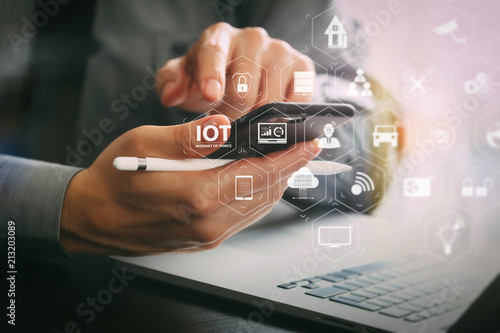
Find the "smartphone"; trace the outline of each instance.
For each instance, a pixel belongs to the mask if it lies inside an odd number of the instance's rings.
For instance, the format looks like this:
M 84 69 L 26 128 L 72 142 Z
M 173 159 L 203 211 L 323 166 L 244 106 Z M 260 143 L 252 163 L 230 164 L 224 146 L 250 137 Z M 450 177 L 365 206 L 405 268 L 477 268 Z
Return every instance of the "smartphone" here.
M 253 176 L 249 175 L 244 175 L 242 176 L 236 176 L 235 179 L 235 199 L 238 200 L 252 200 L 253 198 Z
M 355 108 L 349 104 L 300 104 L 283 102 L 266 104 L 254 110 L 231 123 L 231 131 L 227 144 L 206 157 L 213 159 L 217 158 L 238 159 L 262 156 L 274 152 L 284 150 L 290 146 L 298 143 L 315 139 L 328 133 L 326 129 L 328 127 L 330 131 L 350 120 L 355 115 Z

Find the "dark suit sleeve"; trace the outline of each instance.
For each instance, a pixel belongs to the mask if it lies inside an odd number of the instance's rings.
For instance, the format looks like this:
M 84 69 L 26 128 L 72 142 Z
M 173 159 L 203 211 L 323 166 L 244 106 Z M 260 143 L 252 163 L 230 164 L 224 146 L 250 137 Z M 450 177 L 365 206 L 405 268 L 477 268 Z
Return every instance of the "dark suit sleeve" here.
M 7 221 L 14 221 L 16 228 L 16 251 L 20 254 L 45 256 L 52 255 L 68 255 L 59 242 L 60 225 L 61 213 L 66 190 L 72 177 L 82 169 L 5 155 L 0 155 L 0 231 L 4 236 L 7 232 Z

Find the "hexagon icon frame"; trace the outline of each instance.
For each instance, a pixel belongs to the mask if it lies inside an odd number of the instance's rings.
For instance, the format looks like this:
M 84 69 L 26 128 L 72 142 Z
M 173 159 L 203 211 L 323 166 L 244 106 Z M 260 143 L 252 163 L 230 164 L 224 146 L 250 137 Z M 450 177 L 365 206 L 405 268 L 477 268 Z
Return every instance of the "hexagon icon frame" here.
M 416 89 L 417 89 L 415 97 L 398 96 L 398 100 L 410 107 L 415 107 L 415 102 L 419 111 L 423 108 L 426 109 L 430 104 L 434 104 L 442 99 L 442 95 L 443 75 L 441 69 L 437 68 L 429 61 L 421 55 L 417 55 L 395 67 L 394 72 L 393 79 L 395 90 L 404 85 L 407 86 L 413 84 L 408 93 L 412 93 Z M 418 62 L 425 65 L 424 67 L 430 69 L 432 73 L 428 73 L 424 70 L 414 70 L 415 77 L 409 76 L 408 79 L 413 82 L 406 81 L 406 72 L 410 70 L 407 65 Z M 427 76 L 432 75 L 431 82 L 436 82 L 436 84 L 432 86 L 432 95 L 427 98 L 423 97 L 420 92 L 425 88 L 426 84 L 423 84 Z M 401 95 L 405 94 L 407 88 L 404 88 Z M 405 69 L 407 70 L 403 73 L 401 72 Z M 422 67 L 414 66 L 418 68 Z
M 464 91 L 464 87 L 466 82 L 471 81 L 477 80 L 478 79 L 474 76 L 480 73 L 477 72 L 472 74 L 465 78 L 465 81 L 459 80 L 456 76 L 460 69 L 464 68 L 467 69 L 475 67 L 476 64 L 481 63 L 485 66 L 482 68 L 490 74 L 493 67 L 497 75 L 497 81 L 500 77 L 500 67 L 494 63 L 487 59 L 477 54 L 475 54 L 469 57 L 468 57 L 452 66 L 450 70 L 450 82 L 455 82 L 462 81 L 461 86 L 456 88 L 454 84 L 450 84 L 449 87 L 451 96 L 465 97 L 462 104 L 465 105 L 465 98 L 471 96 L 479 100 L 479 102 L 484 102 L 484 95 L 480 94 L 468 94 Z M 494 81 L 490 79 L 489 81 L 492 86 L 488 90 L 488 96 L 496 97 L 492 93 L 494 90 L 493 86 L 496 85 Z M 474 66 L 467 66 L 467 64 L 474 64 Z
M 419 170 L 417 174 L 405 177 L 397 175 L 392 179 L 393 185 L 391 186 L 396 186 L 395 191 L 394 201 L 406 207 L 415 212 L 422 212 L 442 203 L 443 197 L 443 193 L 444 175 L 438 168 L 433 166 L 432 163 L 427 163 L 426 168 L 423 172 Z M 423 196 L 412 196 L 403 198 L 400 196 L 405 194 L 405 179 L 418 179 L 427 178 L 430 182 L 430 191 L 434 193 L 438 192 L 437 196 L 433 196 L 432 193 L 427 197 Z M 414 200 L 423 202 L 425 200 L 431 200 L 431 204 L 421 205 L 416 208 L 408 202 Z M 427 170 L 432 168 L 432 171 Z M 401 192 L 398 190 L 402 188 Z
M 315 78 L 312 82 L 313 92 L 307 95 L 311 95 L 313 99 L 310 103 L 306 103 L 306 107 L 302 107 L 301 103 L 296 103 L 290 100 L 285 96 L 281 95 L 283 91 L 287 92 L 287 89 L 283 89 L 283 70 L 288 67 L 293 65 L 295 62 L 300 61 L 302 58 L 307 56 L 303 55 L 280 69 L 280 96 L 287 102 L 293 103 L 302 109 L 306 109 L 311 106 L 311 105 L 325 100 L 325 96 L 319 94 L 314 90 L 318 88 Z M 315 62 L 311 59 L 315 65 L 314 73 L 315 76 L 319 74 L 326 74 L 325 80 L 325 84 L 328 84 L 328 71 L 326 68 Z M 295 92 L 295 88 L 297 80 L 304 80 L 306 79 L 296 77 L 296 72 L 294 72 L 294 85 L 293 83 L 294 90 L 294 94 L 297 95 Z M 324 72 L 318 73 L 316 68 L 320 68 L 324 70 Z
M 428 156 L 437 161 L 448 161 L 459 155 L 464 153 L 467 149 L 468 138 L 469 134 L 469 128 L 463 124 L 459 124 L 458 126 L 454 126 L 442 120 L 435 123 L 429 130 L 429 139 L 434 145 L 435 150 Z M 440 144 L 442 140 L 448 140 L 451 136 L 451 143 Z M 444 135 L 442 134 L 444 128 Z
M 329 157 L 327 153 L 326 155 L 325 149 L 328 150 L 327 148 L 323 148 L 323 151 L 316 157 L 319 159 L 325 161 L 335 161 L 354 151 L 355 147 L 355 128 L 356 122 L 351 118 L 342 115 L 340 115 L 348 120 L 339 126 L 335 127 L 334 131 L 337 131 L 338 128 L 342 128 L 344 126 L 349 126 L 352 130 L 352 135 L 350 132 L 349 138 L 352 139 L 352 147 L 348 150 L 337 156 L 333 159 L 325 159 L 320 156 L 324 154 Z M 312 116 L 307 118 L 304 122 L 305 126 L 304 127 L 304 132 L 308 127 L 308 123 L 310 128 L 311 124 L 312 126 L 311 121 L 313 121 L 315 116 L 325 112 L 327 110 L 331 107 L 327 107 Z M 305 145 L 305 149 L 310 152 L 312 151 L 308 149 L 308 145 Z M 341 146 L 340 149 L 344 149 L 344 146 Z M 318 137 L 321 139 L 322 136 Z
M 335 263 L 339 262 L 348 256 L 354 253 L 360 249 L 360 225 L 359 221 L 355 219 L 351 216 L 343 212 L 337 208 L 335 208 L 322 215 L 313 221 L 311 223 L 311 246 L 312 250 L 316 252 L 320 255 Z M 325 255 L 314 246 L 317 242 L 319 247 L 324 245 L 319 245 L 319 241 L 317 233 L 315 233 L 315 223 L 317 226 L 319 221 L 334 212 L 339 213 L 343 215 L 346 219 L 350 220 L 351 225 L 355 232 L 355 237 L 351 236 L 351 242 L 354 238 L 356 242 L 356 247 L 345 253 L 336 259 L 331 257 L 327 254 Z M 337 223 L 331 228 L 342 227 L 349 227 L 346 225 L 338 225 Z
M 426 18 L 425 25 L 425 44 L 429 49 L 446 58 L 455 58 L 471 48 L 474 42 L 474 20 L 465 13 L 454 7 L 450 6 L 447 6 L 442 9 L 433 13 Z M 437 35 L 441 38 L 449 38 L 453 40 L 455 38 L 459 39 L 464 38 L 461 36 L 466 36 L 467 38 L 466 46 L 450 55 L 450 54 L 435 47 L 430 41 L 430 36 L 434 35 Z M 437 26 L 430 26 L 431 19 L 447 11 L 454 12 L 455 16 L 450 14 L 450 19 L 443 22 Z M 454 30 L 461 30 L 456 22 L 456 17 L 457 15 L 462 17 L 464 21 L 467 21 L 469 26 L 467 30 L 467 34 L 463 33 L 463 35 L 454 35 Z
M 193 120 L 188 123 L 190 128 L 189 135 L 190 136 L 189 149 L 204 158 L 209 158 L 204 155 L 199 153 L 199 152 L 191 146 L 194 141 L 192 137 L 192 136 L 194 132 L 191 127 L 192 126 L 194 121 L 205 117 L 208 115 L 214 115 L 214 113 L 216 113 L 220 115 L 225 115 L 215 109 L 210 109 L 210 110 L 193 119 Z M 237 139 L 237 130 L 235 127 L 234 139 L 233 146 L 234 147 L 221 156 L 214 159 L 220 159 L 222 158 L 233 151 L 237 149 L 238 144 Z M 225 116 L 230 120 L 231 124 L 234 120 L 229 117 Z
M 315 36 L 321 36 L 328 39 L 329 37 L 323 36 L 327 30 L 328 26 L 320 28 L 318 33 L 315 34 L 315 20 L 318 21 L 321 16 L 326 15 L 330 12 L 334 10 L 334 13 L 328 21 L 328 24 L 331 24 L 331 22 L 338 13 L 342 13 L 345 15 L 339 15 L 342 17 L 347 17 L 351 19 L 351 20 L 355 20 L 355 16 L 341 7 L 334 5 L 334 6 L 313 17 L 311 21 L 311 45 L 319 51 L 330 57 L 334 60 L 341 58 L 355 50 L 359 48 L 360 40 L 360 36 L 359 29 L 356 29 L 354 33 L 355 35 L 355 44 L 353 47 L 339 48 L 334 48 L 332 49 L 339 50 L 345 49 L 343 50 L 345 51 L 339 52 L 338 56 L 334 56 L 329 53 L 324 51 L 323 48 L 316 42 L 315 44 Z M 341 20 L 342 25 L 345 23 L 346 19 Z M 347 41 L 348 45 L 350 43 Z
M 396 129 L 404 129 L 407 134 L 411 125 L 418 127 L 413 130 L 413 137 L 418 137 L 419 132 L 418 123 L 411 121 L 404 113 L 394 112 L 387 107 L 384 103 L 383 108 L 375 113 L 374 113 L 363 119 L 362 125 L 363 129 L 363 136 L 362 145 L 365 150 L 378 157 L 386 161 L 392 160 L 406 152 L 410 149 L 410 145 L 405 142 L 408 139 L 401 135 L 401 132 Z M 377 126 L 395 126 L 397 135 L 398 133 L 396 147 L 392 146 L 392 143 L 386 142 L 379 142 L 379 146 L 375 146 L 375 137 Z M 372 124 L 367 132 L 368 125 L 372 119 L 378 117 L 381 112 L 390 112 L 394 117 L 394 123 L 390 124 Z M 378 153 L 377 154 L 378 148 L 384 148 L 387 144 L 389 147 L 395 153 L 389 154 L 387 158 Z M 366 139 L 368 135 L 370 139 Z
M 218 201 L 225 206 L 238 213 L 243 216 L 244 216 L 269 203 L 269 173 L 265 170 L 256 165 L 245 158 L 238 160 L 218 172 Z M 221 200 L 221 176 L 223 179 L 223 181 L 230 181 L 226 179 L 231 176 L 225 170 L 232 168 L 237 168 L 237 165 L 245 162 L 250 164 L 260 170 L 265 174 L 266 180 L 266 200 L 257 206 L 245 212 L 242 212 L 228 205 L 225 201 Z M 250 176 L 247 174 L 244 174 L 235 176 L 235 185 L 234 189 L 235 193 L 235 197 L 237 196 L 238 186 L 237 182 L 236 177 L 245 176 Z M 252 199 L 253 197 L 253 177 L 252 179 Z M 245 166 L 240 166 L 240 168 L 248 168 Z M 226 200 L 231 200 L 226 196 Z M 242 200 L 243 203 L 247 200 Z
M 490 159 L 493 163 L 500 158 L 500 144 L 497 146 L 493 146 L 496 144 L 488 142 L 489 140 L 493 141 L 493 136 L 489 134 L 494 127 L 500 129 L 500 118 L 499 114 L 494 112 L 496 110 L 496 106 L 500 104 L 500 98 L 494 98 L 493 100 L 485 105 L 486 112 L 476 120 L 474 127 L 474 131 L 475 137 L 474 144 L 477 149 L 477 152 L 482 155 L 487 159 Z M 487 124 L 491 124 L 485 128 L 482 126 Z M 491 112 L 487 112 L 489 108 L 491 108 Z M 499 119 L 491 119 L 495 117 Z M 491 139 L 488 137 L 491 136 Z
M 289 152 L 289 148 L 293 146 L 294 150 L 297 145 L 296 140 L 297 134 L 297 130 L 296 126 L 293 126 L 294 134 L 295 141 L 290 145 L 285 145 L 280 155 L 273 159 L 266 155 L 262 153 L 257 149 L 252 146 L 255 145 L 255 140 L 256 136 L 252 132 L 252 123 L 256 117 L 260 117 L 267 112 L 273 110 L 284 116 L 282 118 L 291 118 L 289 116 L 274 107 L 270 107 L 270 108 L 260 113 L 260 114 L 249 120 L 249 148 L 255 152 L 259 155 L 264 157 L 272 161 L 273 161 Z M 288 133 L 286 137 L 289 137 Z M 295 123 L 295 120 L 292 121 Z M 284 124 L 291 123 L 289 122 Z
M 338 191 L 340 179 L 344 179 L 344 176 L 348 175 L 352 172 L 356 172 L 354 177 L 352 183 L 353 187 L 349 186 L 352 194 L 356 196 L 364 192 L 370 192 L 361 190 L 363 191 L 361 193 L 355 194 L 354 185 L 357 183 L 356 178 L 358 176 L 362 176 L 362 179 L 366 177 L 357 173 L 354 167 L 351 171 L 345 172 L 340 174 L 335 177 L 335 186 L 334 195 L 335 201 L 357 213 L 363 213 L 381 204 L 382 200 L 384 200 L 387 188 L 385 171 L 371 162 L 366 159 L 362 157 L 359 157 L 346 164 L 351 166 L 355 165 L 357 161 L 361 160 L 369 165 L 377 171 L 375 174 L 380 179 L 379 183 L 382 187 L 383 192 L 379 191 L 373 198 L 374 199 L 374 203 L 366 207 L 362 207 L 361 205 L 357 204 L 358 208 L 363 210 L 358 210 L 350 206 L 349 203 L 346 203 L 339 199 L 339 195 L 341 198 L 343 195 L 343 200 L 349 201 L 349 196 L 346 197 L 343 193 Z M 378 202 L 377 200 L 381 194 L 382 196 Z M 375 184 L 373 187 L 373 192 L 375 189 Z M 367 175 L 371 178 L 373 176 Z M 360 185 L 361 189 L 364 188 Z M 369 183 L 369 180 L 365 180 Z M 369 185 L 365 185 L 366 187 Z
M 221 102 L 225 104 L 239 112 L 243 114 L 249 110 L 256 105 L 257 105 L 263 101 L 267 100 L 268 74 L 267 69 L 243 55 L 241 55 L 236 58 L 225 65 L 224 70 L 225 80 L 226 84 L 226 88 L 222 95 L 219 95 L 219 91 L 217 96 Z M 260 101 L 256 101 L 254 104 L 246 106 L 242 109 L 239 108 L 232 105 L 225 100 L 227 96 L 226 92 L 228 86 L 231 87 L 235 84 L 229 84 L 233 80 L 227 78 L 228 70 L 232 65 L 234 63 L 238 61 L 243 58 L 257 66 L 263 70 L 260 72 L 264 74 L 264 82 L 265 90 L 259 93 L 264 97 Z M 219 81 L 220 76 L 221 68 L 217 68 L 217 77 Z M 260 76 L 259 85 L 262 78 Z M 239 73 L 237 69 L 235 73 Z M 240 63 L 238 66 L 242 64 Z
M 302 212 L 304 212 L 323 201 L 326 200 L 327 196 L 327 182 L 326 175 L 323 175 L 324 181 L 324 196 L 319 200 L 314 199 L 314 203 L 312 203 L 306 208 L 303 209 L 298 207 L 292 203 L 284 197 L 282 197 L 282 200 L 286 202 L 286 203 Z M 304 161 L 309 162 L 305 159 L 303 157 L 280 171 L 279 174 L 280 179 L 282 179 L 282 173 L 289 168 L 302 161 Z M 288 177 L 288 179 L 292 177 L 294 175 L 293 174 Z M 316 174 L 313 176 L 321 176 L 317 174 Z M 322 168 L 318 166 L 318 170 Z M 281 189 L 281 183 L 280 185 L 280 191 Z
M 358 56 L 339 67 L 335 69 L 335 77 L 340 79 L 334 80 L 335 99 L 339 101 L 345 101 L 351 98 L 359 100 L 358 107 L 357 111 L 361 113 L 373 107 L 386 100 L 386 89 L 384 89 L 386 82 L 386 71 L 384 69 L 363 56 Z M 375 69 L 380 80 L 374 80 L 374 76 L 370 76 L 367 73 L 366 68 L 370 69 L 373 74 Z M 349 82 L 349 87 L 345 93 L 340 94 L 339 89 L 341 88 L 345 90 L 345 81 Z M 373 93 L 373 83 L 377 83 L 377 85 L 380 89 Z M 365 91 L 371 92 L 371 95 L 363 95 Z M 361 93 L 358 92 L 358 82 L 360 85 Z M 350 96 L 350 91 L 354 91 L 357 93 Z M 367 89 L 363 86 L 367 83 L 370 83 Z M 346 76 L 353 76 L 348 81 Z M 356 84 L 354 88 L 350 87 L 353 83 Z M 360 74 L 357 72 L 361 69 L 363 72 Z
M 469 233 L 467 234 L 468 244 L 469 246 L 460 255 L 448 260 L 445 253 L 435 253 L 431 247 L 429 237 L 431 232 L 435 237 L 439 237 L 439 235 L 431 231 L 436 231 L 434 230 L 430 230 L 430 225 L 436 223 L 445 216 L 453 216 L 455 219 L 455 221 L 460 220 L 464 221 L 461 215 L 460 217 L 456 210 L 451 210 L 449 209 L 436 216 L 428 220 L 425 224 L 424 229 L 424 233 L 425 251 L 439 260 L 449 265 L 450 265 L 462 259 L 466 256 L 473 252 L 474 244 L 475 222 L 468 222 L 467 225 L 469 228 Z M 455 242 L 451 241 L 451 250 L 452 252 L 454 243 Z M 444 248 L 445 246 L 443 240 L 440 240 Z M 447 224 L 451 221 L 447 219 L 448 223 Z M 445 251 L 443 248 L 443 252 Z
M 453 202 L 464 210 L 477 214 L 479 213 L 483 213 L 493 208 L 498 202 L 498 198 L 494 194 L 485 205 L 480 205 L 482 204 L 481 200 L 488 200 L 488 196 L 492 193 L 495 194 L 496 192 L 492 191 L 492 187 L 499 186 L 500 176 L 498 175 L 498 171 L 487 165 L 481 161 L 468 161 L 468 162 L 455 169 L 452 174 L 452 187 L 453 191 L 452 198 Z M 486 187 L 487 192 L 486 197 L 481 197 L 477 194 L 480 187 Z M 472 191 L 472 195 L 468 197 L 461 194 Z M 488 187 L 488 183 L 485 183 L 486 178 L 491 180 L 491 187 Z M 477 178 L 479 175 L 482 179 L 482 181 L 477 182 Z M 489 174 L 485 176 L 485 170 L 488 170 Z M 470 179 L 470 183 L 465 181 Z M 474 176 L 470 174 L 474 172 Z M 467 190 L 463 190 L 465 186 Z

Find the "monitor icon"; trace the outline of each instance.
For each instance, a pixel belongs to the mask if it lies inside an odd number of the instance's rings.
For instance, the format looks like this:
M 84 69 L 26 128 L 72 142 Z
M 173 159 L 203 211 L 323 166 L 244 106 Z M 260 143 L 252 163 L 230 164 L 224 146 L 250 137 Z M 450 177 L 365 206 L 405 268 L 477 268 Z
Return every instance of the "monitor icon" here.
M 287 123 L 258 123 L 258 144 L 287 144 Z
M 348 246 L 352 244 L 352 226 L 329 226 L 327 227 L 318 227 L 318 244 L 324 246 L 338 248 L 342 246 Z

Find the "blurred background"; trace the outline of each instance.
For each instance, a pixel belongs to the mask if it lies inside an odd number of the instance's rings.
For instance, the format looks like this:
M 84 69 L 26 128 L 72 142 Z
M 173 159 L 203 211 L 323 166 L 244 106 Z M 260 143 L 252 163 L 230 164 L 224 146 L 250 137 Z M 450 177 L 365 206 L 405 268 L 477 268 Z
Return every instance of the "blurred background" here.
M 0 152 L 20 156 L 53 162 L 64 163 L 64 147 L 74 141 L 85 69 L 88 56 L 97 48 L 91 33 L 95 1 L 72 1 L 60 7 L 56 15 L 37 16 L 36 13 L 45 12 L 36 1 L 22 1 L 6 0 L 0 2 L 0 88 Z M 34 18 L 38 18 L 38 27 L 32 23 Z

